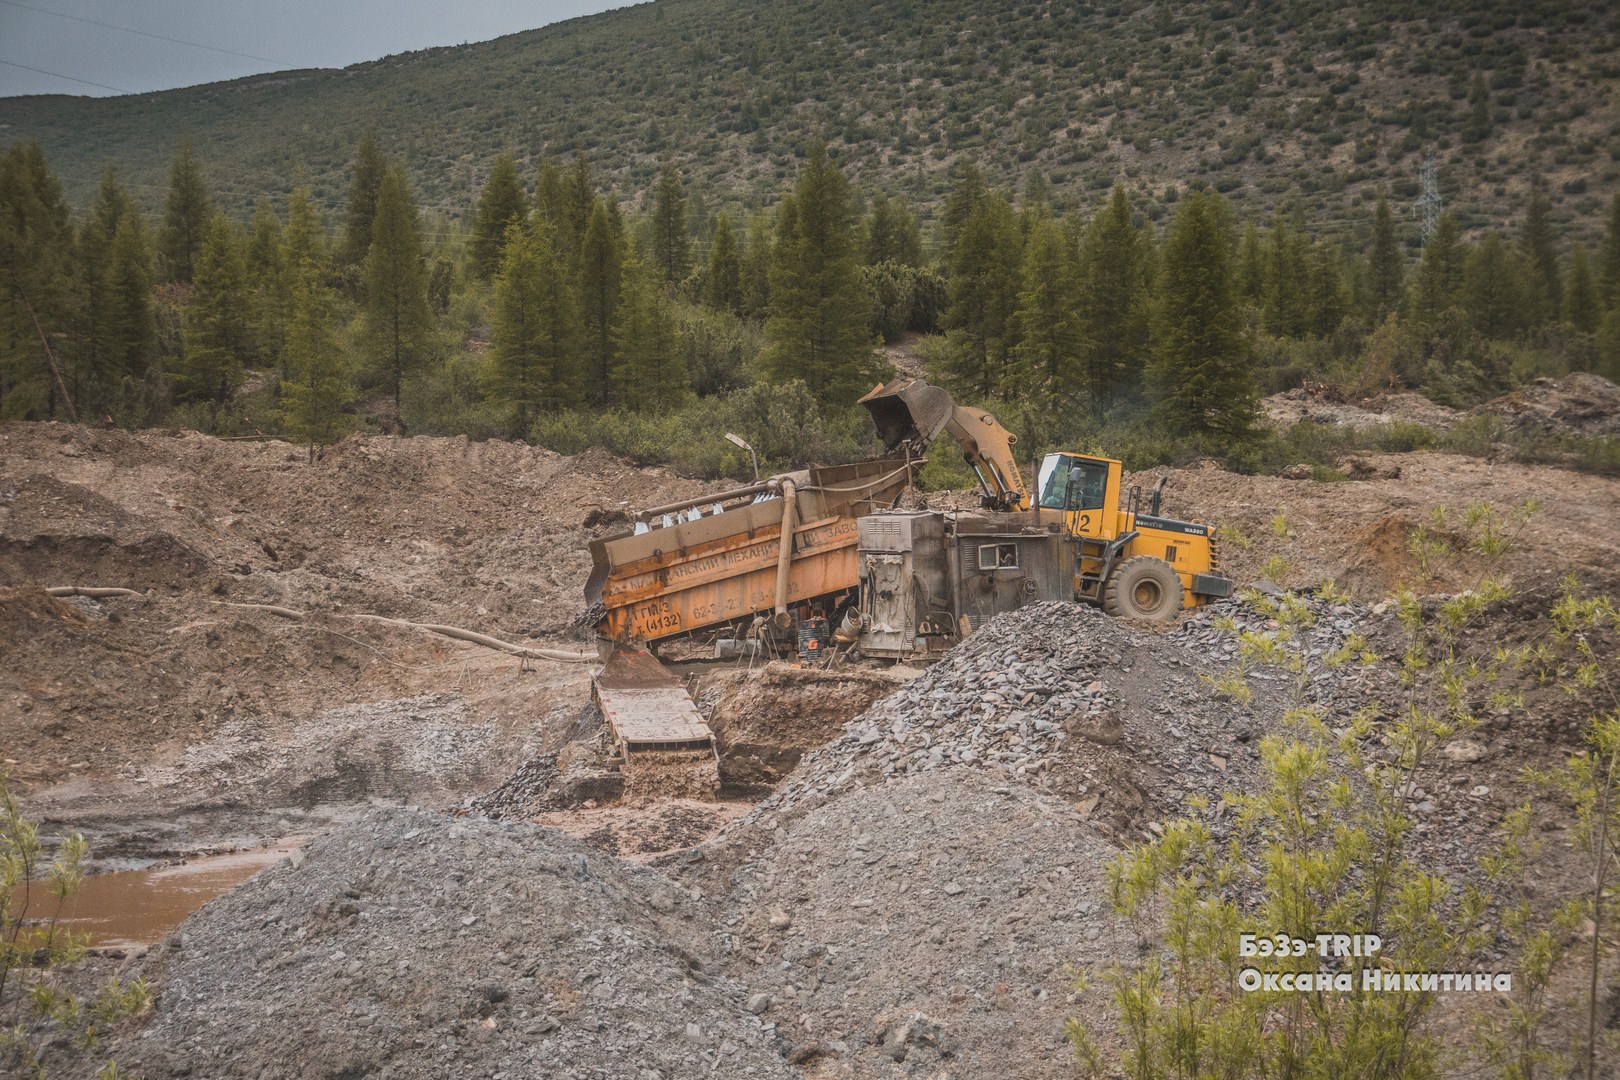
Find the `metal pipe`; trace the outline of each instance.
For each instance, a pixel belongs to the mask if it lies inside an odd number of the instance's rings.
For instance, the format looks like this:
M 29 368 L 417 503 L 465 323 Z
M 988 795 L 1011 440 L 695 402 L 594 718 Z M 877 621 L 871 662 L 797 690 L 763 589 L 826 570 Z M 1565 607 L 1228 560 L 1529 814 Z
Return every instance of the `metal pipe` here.
M 671 514 L 697 506 L 707 505 L 767 492 L 774 490 L 768 482 L 748 486 L 723 492 L 695 497 L 677 502 L 643 510 L 636 514 L 636 520 L 646 521 L 667 514 Z
M 775 620 L 780 629 L 786 630 L 792 622 L 787 610 L 787 596 L 789 584 L 790 566 L 792 558 L 796 512 L 796 485 L 792 479 L 781 478 L 781 489 L 784 505 L 779 547 L 776 583 L 775 610 Z

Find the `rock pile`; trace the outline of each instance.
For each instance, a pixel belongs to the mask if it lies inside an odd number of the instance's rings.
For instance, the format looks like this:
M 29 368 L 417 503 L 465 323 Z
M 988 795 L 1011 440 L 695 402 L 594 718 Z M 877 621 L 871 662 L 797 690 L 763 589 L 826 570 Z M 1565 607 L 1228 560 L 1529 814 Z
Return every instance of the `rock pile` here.
M 108 1050 L 137 1074 L 152 1077 L 456 1076 L 585 1078 L 792 1077 L 766 1021 L 748 1010 L 745 991 L 723 975 L 690 893 L 664 874 L 604 856 L 552 830 L 408 810 L 386 810 L 316 840 L 300 858 L 263 872 L 243 887 L 205 907 L 147 961 L 162 987 L 156 1013 L 144 1030 Z

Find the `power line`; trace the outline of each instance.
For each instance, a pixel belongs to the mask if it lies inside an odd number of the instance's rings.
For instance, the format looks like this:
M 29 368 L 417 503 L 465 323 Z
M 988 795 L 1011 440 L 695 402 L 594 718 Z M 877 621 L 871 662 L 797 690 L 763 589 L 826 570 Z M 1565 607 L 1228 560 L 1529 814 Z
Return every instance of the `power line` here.
M 4 60 L 0 60 L 0 64 L 83 84 L 113 91 L 119 93 L 135 93 L 127 89 L 82 79 L 56 72 Z M 0 0 L 0 2 L 9 2 L 9 0 Z
M 137 30 L 84 17 L 32 6 L 12 0 L 0 0 L 5 5 L 135 35 L 277 65 L 281 67 L 294 67 L 298 66 L 279 60 L 144 31 Z

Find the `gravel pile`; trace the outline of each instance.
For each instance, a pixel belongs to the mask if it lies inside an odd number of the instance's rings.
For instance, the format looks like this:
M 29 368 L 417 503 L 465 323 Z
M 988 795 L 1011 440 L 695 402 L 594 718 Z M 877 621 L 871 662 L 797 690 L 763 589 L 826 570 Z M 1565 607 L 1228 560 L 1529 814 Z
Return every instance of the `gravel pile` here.
M 108 1050 L 136 1075 L 232 1077 L 513 1077 L 585 1078 L 792 1077 L 765 1022 L 746 1009 L 747 995 L 719 972 L 712 936 L 693 918 L 693 897 L 665 875 L 599 854 L 555 831 L 412 810 L 386 810 L 318 839 L 296 860 L 268 870 L 234 892 L 206 906 L 148 961 L 148 974 L 161 978 L 161 997 L 151 1024 Z

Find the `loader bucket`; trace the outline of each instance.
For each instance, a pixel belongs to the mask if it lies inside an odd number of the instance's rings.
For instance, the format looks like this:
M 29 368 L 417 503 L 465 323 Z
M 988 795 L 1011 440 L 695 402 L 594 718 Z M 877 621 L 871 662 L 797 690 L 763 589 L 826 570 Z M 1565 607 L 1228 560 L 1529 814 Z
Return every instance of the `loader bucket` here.
M 919 380 L 900 378 L 879 387 L 859 400 L 871 414 L 875 426 L 886 447 L 892 451 L 906 441 L 913 441 L 920 447 L 925 447 L 935 439 L 951 419 L 956 405 L 947 391 Z

